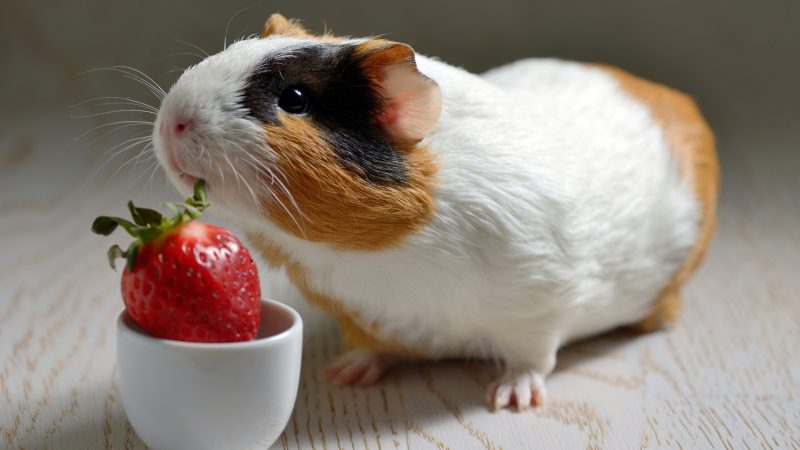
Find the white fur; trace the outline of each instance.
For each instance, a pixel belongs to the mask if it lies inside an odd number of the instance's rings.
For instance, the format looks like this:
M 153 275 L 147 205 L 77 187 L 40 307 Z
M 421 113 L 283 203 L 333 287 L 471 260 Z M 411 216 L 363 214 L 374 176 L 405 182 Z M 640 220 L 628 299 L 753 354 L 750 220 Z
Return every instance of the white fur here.
M 418 69 L 440 85 L 444 108 L 438 123 L 423 142 L 438 158 L 435 220 L 396 248 L 376 252 L 336 250 L 327 245 L 301 240 L 240 207 L 226 209 L 248 229 L 263 234 L 305 267 L 313 289 L 337 299 L 369 321 L 376 321 L 386 337 L 426 352 L 429 357 L 463 356 L 500 358 L 510 365 L 547 373 L 554 366 L 556 349 L 565 342 L 636 321 L 646 314 L 654 298 L 687 256 L 697 237 L 698 207 L 687 185 L 681 181 L 662 132 L 646 109 L 630 97 L 604 72 L 582 65 L 554 60 L 523 60 L 478 76 L 436 60 L 417 55 Z M 230 93 L 265 52 L 279 51 L 280 45 L 240 43 L 215 57 L 228 63 L 205 71 L 200 64 L 172 89 L 184 98 L 205 106 L 209 89 Z M 233 114 L 220 112 L 219 123 L 225 125 Z

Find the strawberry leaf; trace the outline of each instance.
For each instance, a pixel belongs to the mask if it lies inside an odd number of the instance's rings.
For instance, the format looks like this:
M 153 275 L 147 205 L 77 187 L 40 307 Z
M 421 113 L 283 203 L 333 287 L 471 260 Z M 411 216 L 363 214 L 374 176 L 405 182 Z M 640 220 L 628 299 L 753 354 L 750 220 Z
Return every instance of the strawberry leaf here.
M 107 254 L 109 263 L 112 268 L 116 271 L 116 267 L 115 263 L 117 258 L 125 258 L 126 254 L 119 246 L 115 244 L 109 249 Z
M 109 235 L 119 226 L 123 227 L 127 232 L 133 236 L 136 236 L 139 227 L 124 219 L 116 217 L 104 216 L 100 216 L 95 219 L 92 225 L 92 231 L 97 234 L 105 235 L 105 236 Z
M 91 229 L 94 233 L 107 236 L 109 235 L 117 228 L 118 224 L 113 220 L 109 217 L 105 216 L 100 216 L 95 219 L 92 224 Z
M 148 226 L 146 225 L 156 226 L 160 224 L 163 218 L 163 216 L 157 211 L 146 208 L 135 207 L 132 201 L 128 201 L 128 208 L 136 224 L 142 226 Z
M 164 217 L 161 213 L 155 210 L 146 208 L 137 208 L 140 214 L 148 225 L 155 226 L 160 225 L 160 224 Z

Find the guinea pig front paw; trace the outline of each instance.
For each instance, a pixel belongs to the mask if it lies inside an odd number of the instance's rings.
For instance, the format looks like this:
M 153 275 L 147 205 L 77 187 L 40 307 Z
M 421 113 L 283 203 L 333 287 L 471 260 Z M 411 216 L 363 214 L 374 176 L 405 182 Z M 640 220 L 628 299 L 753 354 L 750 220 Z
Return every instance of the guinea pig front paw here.
M 348 385 L 368 386 L 376 383 L 387 370 L 394 365 L 396 361 L 394 357 L 373 350 L 363 349 L 353 349 L 345 353 L 337 358 L 326 367 L 325 374 L 327 379 L 335 384 L 343 386 Z
M 487 390 L 487 403 L 496 410 L 515 405 L 518 411 L 522 411 L 531 407 L 540 405 L 544 402 L 546 395 L 546 391 L 544 383 L 544 377 L 539 371 L 531 369 L 509 369 L 500 379 L 490 384 Z

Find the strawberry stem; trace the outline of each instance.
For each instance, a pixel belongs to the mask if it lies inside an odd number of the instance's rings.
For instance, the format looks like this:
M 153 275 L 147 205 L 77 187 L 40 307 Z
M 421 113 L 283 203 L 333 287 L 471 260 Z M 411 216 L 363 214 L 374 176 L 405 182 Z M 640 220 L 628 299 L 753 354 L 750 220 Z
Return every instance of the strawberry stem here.
M 115 270 L 115 260 L 121 257 L 127 260 L 126 266 L 129 271 L 133 269 L 139 248 L 144 244 L 160 238 L 179 226 L 201 217 L 204 210 L 209 207 L 205 190 L 204 180 L 199 180 L 194 185 L 193 196 L 188 198 L 182 203 L 165 203 L 165 207 L 172 213 L 172 217 L 167 217 L 152 209 L 136 207 L 131 200 L 127 205 L 134 222 L 119 217 L 103 216 L 97 217 L 92 224 L 91 229 L 94 233 L 107 236 L 114 232 L 120 226 L 135 239 L 124 252 L 118 245 L 113 245 L 108 252 L 108 257 L 111 267 Z

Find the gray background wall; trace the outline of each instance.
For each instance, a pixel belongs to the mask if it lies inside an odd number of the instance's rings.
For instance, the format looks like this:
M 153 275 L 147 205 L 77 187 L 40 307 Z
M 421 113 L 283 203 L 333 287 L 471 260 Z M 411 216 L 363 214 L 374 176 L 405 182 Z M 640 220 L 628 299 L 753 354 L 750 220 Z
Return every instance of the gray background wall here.
M 0 130 L 12 119 L 43 114 L 70 116 L 66 105 L 101 95 L 131 95 L 147 99 L 147 93 L 120 75 L 109 73 L 76 74 L 92 68 L 126 64 L 144 70 L 166 88 L 179 75 L 169 70 L 195 62 L 194 56 L 170 54 L 198 51 L 173 39 L 182 39 L 213 53 L 221 49 L 226 24 L 233 14 L 245 6 L 256 5 L 232 19 L 228 39 L 256 32 L 270 12 L 279 11 L 288 16 L 302 19 L 310 29 L 321 31 L 325 24 L 339 34 L 358 35 L 385 34 L 387 38 L 407 42 L 420 51 L 477 72 L 521 57 L 546 56 L 612 63 L 649 78 L 681 88 L 697 98 L 719 135 L 721 152 L 729 145 L 744 141 L 794 149 L 800 139 L 800 85 L 800 1 L 680 0 L 668 1 L 612 0 L 603 1 L 507 0 L 446 2 L 415 0 L 388 2 L 359 0 L 337 1 L 147 1 L 33 1 L 1 0 L 0 5 Z

